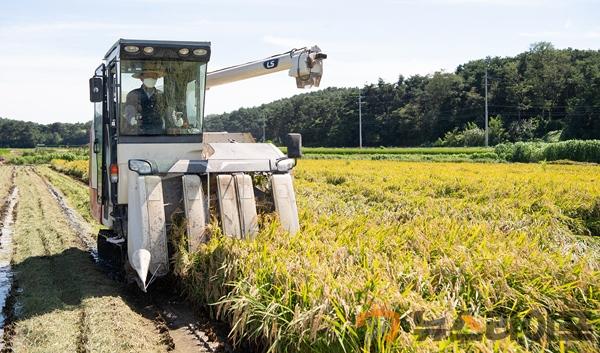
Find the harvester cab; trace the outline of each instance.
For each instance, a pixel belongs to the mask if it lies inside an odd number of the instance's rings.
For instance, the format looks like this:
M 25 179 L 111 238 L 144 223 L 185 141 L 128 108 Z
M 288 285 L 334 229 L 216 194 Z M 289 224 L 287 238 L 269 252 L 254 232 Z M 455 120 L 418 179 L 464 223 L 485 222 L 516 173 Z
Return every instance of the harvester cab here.
M 327 57 L 317 47 L 298 49 L 264 59 L 207 73 L 211 49 L 209 42 L 149 41 L 121 39 L 112 46 L 90 80 L 90 99 L 94 104 L 94 117 L 90 135 L 90 195 L 92 214 L 105 227 L 98 235 L 98 250 L 101 261 L 120 269 L 125 269 L 144 291 L 153 280 L 169 273 L 170 258 L 169 231 L 176 220 L 182 221 L 189 249 L 193 251 L 207 239 L 211 219 L 216 219 L 224 234 L 238 238 L 253 237 L 259 230 L 258 216 L 263 212 L 275 212 L 284 228 L 291 233 L 298 232 L 299 224 L 291 173 L 296 158 L 300 157 L 301 137 L 298 133 L 285 136 L 288 147 L 287 156 L 271 143 L 256 143 L 250 133 L 204 132 L 203 119 L 205 91 L 210 87 L 285 70 L 294 78 L 298 87 L 319 86 L 322 73 L 322 60 Z

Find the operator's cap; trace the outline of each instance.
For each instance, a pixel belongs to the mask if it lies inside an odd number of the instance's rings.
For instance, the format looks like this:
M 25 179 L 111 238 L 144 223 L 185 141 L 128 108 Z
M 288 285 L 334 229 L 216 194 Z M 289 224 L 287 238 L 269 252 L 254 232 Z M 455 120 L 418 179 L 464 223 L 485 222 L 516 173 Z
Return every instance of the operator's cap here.
M 163 77 L 165 72 L 158 69 L 142 69 L 139 71 L 135 70 L 137 71 L 131 76 L 134 78 L 140 78 L 141 75 L 147 73 L 153 73 L 157 75 L 159 76 L 157 77 Z

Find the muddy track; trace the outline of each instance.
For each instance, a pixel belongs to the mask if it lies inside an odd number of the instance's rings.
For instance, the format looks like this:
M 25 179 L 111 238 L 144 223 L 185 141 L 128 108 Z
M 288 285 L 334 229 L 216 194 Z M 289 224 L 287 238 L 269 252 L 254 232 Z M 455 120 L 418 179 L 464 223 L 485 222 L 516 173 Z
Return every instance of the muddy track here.
M 89 328 L 86 321 L 86 313 L 84 309 L 79 312 L 79 326 L 80 330 L 79 334 L 77 338 L 77 353 L 83 353 L 87 352 L 88 334 Z
M 237 352 L 227 340 L 228 328 L 222 323 L 207 319 L 208 316 L 193 310 L 187 302 L 173 290 L 174 286 L 169 288 L 156 288 L 145 300 L 149 302 L 152 309 L 156 314 L 159 322 L 166 327 L 174 345 L 173 351 L 178 352 Z
M 12 352 L 11 338 L 14 334 L 15 306 L 16 302 L 15 297 L 17 293 L 17 285 L 14 281 L 12 274 L 11 264 L 12 248 L 11 244 L 12 240 L 12 226 L 16 219 L 16 213 L 18 202 L 18 190 L 15 183 L 16 175 L 16 170 L 14 167 L 11 172 L 10 187 L 7 198 L 0 208 L 0 252 L 4 256 L 1 260 L 0 278 L 2 289 L 0 300 L 2 304 L 0 331 L 1 338 L 0 343 L 0 348 L 1 352 Z
M 200 315 L 192 310 L 190 305 L 173 291 L 172 286 L 167 289 L 156 289 L 147 294 L 142 293 L 138 288 L 128 288 L 125 299 L 136 307 L 144 316 L 153 318 L 157 330 L 161 336 L 161 341 L 170 352 L 236 352 L 229 343 L 227 337 L 228 331 L 222 323 L 207 319 L 205 315 Z M 98 256 L 96 242 L 92 234 L 92 228 L 79 214 L 68 205 L 64 196 L 43 176 L 34 169 L 35 174 L 43 180 L 49 192 L 59 205 L 70 225 L 76 232 L 83 248 L 89 252 L 94 261 L 98 263 Z M 79 340 L 78 347 L 84 347 L 85 334 Z M 85 323 L 85 313 L 83 312 L 81 321 Z

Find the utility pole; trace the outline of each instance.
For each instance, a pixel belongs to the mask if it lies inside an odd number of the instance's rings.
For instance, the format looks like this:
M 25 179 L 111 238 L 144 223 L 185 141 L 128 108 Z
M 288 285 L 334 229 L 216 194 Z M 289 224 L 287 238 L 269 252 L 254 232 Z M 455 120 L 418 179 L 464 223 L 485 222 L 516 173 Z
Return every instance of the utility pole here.
M 266 140 L 266 115 L 264 112 L 262 115 L 263 119 L 262 120 L 262 142 L 264 143 Z
M 488 147 L 489 145 L 489 138 L 488 117 L 488 64 L 489 60 L 486 60 L 485 73 L 485 146 Z
M 358 102 L 359 110 L 359 148 L 362 148 L 362 104 L 362 97 L 360 89 L 359 90 Z

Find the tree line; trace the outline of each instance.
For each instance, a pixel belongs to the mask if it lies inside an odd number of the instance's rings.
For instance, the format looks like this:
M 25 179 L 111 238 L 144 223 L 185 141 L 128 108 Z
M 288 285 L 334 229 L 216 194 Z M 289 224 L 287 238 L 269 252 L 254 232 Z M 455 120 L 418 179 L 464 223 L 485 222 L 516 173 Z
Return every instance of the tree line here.
M 362 94 L 363 145 L 371 146 L 479 145 L 483 143 L 485 74 L 487 68 L 488 78 L 488 100 L 490 119 L 490 143 L 539 140 L 551 141 L 571 139 L 600 139 L 600 50 L 556 49 L 548 41 L 532 44 L 529 50 L 513 57 L 491 57 L 470 61 L 457 67 L 454 72 L 437 72 L 431 75 L 400 76 L 396 82 L 379 81 L 360 88 L 334 88 L 298 95 L 252 108 L 243 108 L 229 113 L 206 116 L 205 128 L 210 131 L 251 132 L 260 141 L 264 134 L 266 140 L 281 142 L 288 132 L 299 132 L 303 134 L 303 143 L 308 146 L 356 146 L 358 142 L 358 95 Z
M 27 148 L 31 148 L 39 145 L 56 146 L 64 145 L 71 146 L 80 146 L 88 143 L 88 132 L 92 122 L 82 123 L 54 123 L 46 125 L 36 123 L 0 118 L 0 147 Z

